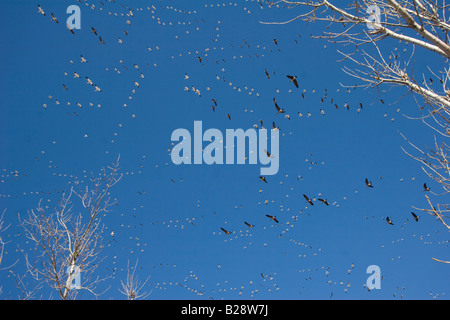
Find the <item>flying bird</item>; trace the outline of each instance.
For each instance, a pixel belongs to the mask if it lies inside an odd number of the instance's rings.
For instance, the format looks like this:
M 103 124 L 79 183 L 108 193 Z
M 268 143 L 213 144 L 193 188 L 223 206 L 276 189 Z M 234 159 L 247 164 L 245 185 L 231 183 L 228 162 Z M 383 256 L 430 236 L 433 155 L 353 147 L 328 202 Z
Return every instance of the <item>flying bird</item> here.
M 264 150 L 268 157 L 270 158 L 274 158 L 274 156 L 265 149 L 266 150 Z
M 270 76 L 267 70 L 268 69 L 265 69 L 265 73 L 267 78 L 270 79 Z
M 314 205 L 313 201 L 307 196 L 304 194 L 303 195 L 303 196 L 310 205 Z
M 276 126 L 274 122 L 273 123 L 272 125 L 274 130 L 279 130 L 279 127 Z
M 423 186 L 424 190 L 423 189 L 424 193 L 426 191 L 430 191 L 430 189 L 425 182 Z
M 45 16 L 46 15 L 42 8 L 41 8 L 39 4 L 38 5 L 38 12 Z
M 264 183 L 268 183 L 265 177 L 263 176 L 259 176 L 259 178 L 260 180 L 266 182 Z
M 317 199 L 322 202 L 326 205 L 328 206 L 329 204 L 326 199 L 319 199 L 321 198 Z
M 51 13 L 52 21 L 55 21 L 56 23 L 60 23 L 59 22 L 55 16 L 54 17 L 53 13 Z
M 87 83 L 91 85 L 92 86 L 94 86 L 93 82 L 86 76 Z
M 254 227 L 254 225 L 252 224 L 247 223 L 249 222 L 244 221 L 245 225 L 246 225 L 250 228 Z
M 93 27 L 91 27 L 92 32 L 97 36 L 97 30 Z
M 386 217 L 387 224 L 394 225 L 392 222 L 389 217 Z
M 283 109 L 279 107 L 275 98 L 273 98 L 273 101 L 277 110 L 277 114 L 284 113 L 285 113 L 284 109 Z
M 221 227 L 221 230 L 227 235 L 231 234 L 233 232 L 229 231 L 228 231 Z
M 287 76 L 290 80 L 290 81 L 294 83 L 294 85 L 298 88 L 297 76 L 295 76 L 287 75 Z
M 72 34 L 75 34 L 74 30 L 67 24 L 66 23 L 67 27 Z
M 365 180 L 365 183 L 368 188 L 369 187 L 373 188 L 373 186 L 371 181 L 368 181 L 367 177 Z
M 279 221 L 275 218 L 277 217 L 266 214 L 266 218 L 267 217 L 271 219 L 277 223 L 279 223 Z
M 419 218 L 414 212 L 411 212 L 412 216 L 413 216 L 415 221 L 418 222 Z

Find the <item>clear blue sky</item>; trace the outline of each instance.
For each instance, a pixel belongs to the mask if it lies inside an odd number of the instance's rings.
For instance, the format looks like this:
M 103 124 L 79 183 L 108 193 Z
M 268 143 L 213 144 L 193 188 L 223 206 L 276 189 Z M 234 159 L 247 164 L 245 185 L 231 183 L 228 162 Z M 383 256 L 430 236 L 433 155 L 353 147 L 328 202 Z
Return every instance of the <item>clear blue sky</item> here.
M 146 289 L 151 299 L 330 299 L 377 299 L 448 299 L 450 267 L 433 261 L 432 257 L 449 260 L 448 232 L 430 216 L 421 212 L 419 223 L 411 220 L 411 206 L 427 207 L 422 186 L 425 181 L 437 193 L 439 186 L 429 181 L 418 164 L 401 150 L 405 143 L 399 131 L 420 146 L 433 144 L 433 132 L 419 121 L 406 119 L 403 115 L 417 116 L 417 106 L 410 95 L 394 105 L 403 90 L 346 90 L 339 83 L 353 85 L 358 82 L 341 71 L 339 46 L 309 37 L 321 33 L 324 25 L 296 22 L 286 25 L 262 25 L 258 21 L 281 21 L 294 16 L 299 11 L 259 6 L 258 1 L 102 1 L 85 2 L 39 1 L 47 16 L 40 15 L 36 1 L 2 1 L 0 25 L 2 32 L 0 122 L 0 211 L 5 210 L 7 250 L 3 268 L 22 256 L 17 249 L 30 250 L 16 217 L 37 206 L 40 199 L 51 207 L 76 177 L 83 182 L 119 157 L 123 179 L 112 191 L 119 203 L 104 220 L 103 261 L 97 270 L 98 276 L 114 276 L 98 289 L 110 287 L 102 299 L 121 299 L 120 280 L 125 281 L 127 263 L 139 262 L 139 278 L 150 276 Z M 204 129 L 250 129 L 261 120 L 268 129 L 274 121 L 280 128 L 280 168 L 277 175 L 267 177 L 268 184 L 258 180 L 260 165 L 173 165 L 170 156 L 172 131 L 182 127 L 192 132 L 195 120 L 202 120 Z M 72 35 L 66 27 L 66 8 L 73 3 L 81 7 L 81 28 Z M 380 290 L 365 290 L 368 265 L 379 265 L 383 278 Z M 7 270 L 0 270 L 3 298 L 18 296 Z M 417 50 L 416 65 L 440 64 L 438 55 L 435 62 Z M 273 97 L 291 118 L 276 115 Z M 287 75 L 298 75 L 299 89 L 287 80 Z M 86 75 L 103 91 L 97 93 L 85 80 Z M 303 197 L 303 193 L 316 200 L 311 208 Z M 90 28 L 94 27 L 106 44 L 101 44 Z M 375 188 L 365 188 L 364 179 L 371 180 Z M 266 213 L 278 217 L 278 224 L 266 217 Z M 126 4 L 133 8 L 133 16 L 129 18 Z M 329 207 L 316 199 L 327 198 Z M 225 236 L 220 227 L 234 232 Z M 50 12 L 58 18 L 58 24 L 51 20 Z M 400 56 L 407 60 L 410 48 Z M 84 292 L 80 297 L 89 299 L 93 296 Z M 395 225 L 385 224 L 388 215 Z M 256 225 L 248 230 L 244 221 Z M 402 44 L 387 44 L 402 50 Z M 212 99 L 218 104 L 214 113 Z M 81 63 L 80 54 L 88 60 Z M 267 80 L 265 69 L 272 75 Z M 199 88 L 201 96 L 192 91 Z

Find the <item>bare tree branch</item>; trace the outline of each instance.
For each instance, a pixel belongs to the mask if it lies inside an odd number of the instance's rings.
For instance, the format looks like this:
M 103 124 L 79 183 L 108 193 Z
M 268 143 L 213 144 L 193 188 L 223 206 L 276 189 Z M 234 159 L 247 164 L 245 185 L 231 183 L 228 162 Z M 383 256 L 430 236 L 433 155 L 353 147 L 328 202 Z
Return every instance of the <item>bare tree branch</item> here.
M 26 253 L 25 258 L 27 270 L 38 284 L 46 283 L 49 287 L 56 290 L 61 299 L 75 299 L 79 290 L 85 290 L 97 296 L 96 287 L 99 282 L 105 280 L 94 276 L 95 271 L 102 259 L 99 256 L 100 245 L 103 228 L 99 214 L 110 212 L 110 207 L 116 203 L 111 199 L 110 190 L 122 177 L 119 173 L 119 158 L 114 165 L 102 170 L 101 177 L 91 179 L 92 187 L 87 187 L 78 193 L 72 186 L 68 191 L 63 193 L 62 197 L 53 213 L 48 214 L 39 202 L 37 209 L 29 212 L 27 217 L 23 220 L 19 217 L 20 224 L 24 229 L 28 238 L 35 246 L 36 253 L 32 260 Z M 72 200 L 74 196 L 80 198 L 81 208 L 85 213 L 76 214 Z

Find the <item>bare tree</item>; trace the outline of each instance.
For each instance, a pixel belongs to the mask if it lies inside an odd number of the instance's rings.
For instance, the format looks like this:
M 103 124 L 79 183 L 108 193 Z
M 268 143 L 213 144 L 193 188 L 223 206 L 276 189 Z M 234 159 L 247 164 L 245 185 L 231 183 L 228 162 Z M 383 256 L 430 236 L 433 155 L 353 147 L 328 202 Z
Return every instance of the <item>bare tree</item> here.
M 42 288 L 42 283 L 35 284 L 29 281 L 28 275 L 29 275 L 29 271 L 27 269 L 25 272 L 18 274 L 20 273 L 14 269 L 8 271 L 13 277 L 15 281 L 15 285 L 19 293 L 16 297 L 20 300 L 30 300 L 35 298 L 35 294 Z
M 2 233 L 7 229 L 7 225 L 5 228 L 4 223 L 4 219 L 3 221 L 4 214 L 6 210 L 4 210 L 0 217 L 0 266 L 1 266 L 3 258 L 4 251 L 5 245 L 6 244 L 3 239 L 2 237 Z
M 6 210 L 4 210 L 0 217 L 0 267 L 2 264 L 5 247 L 5 243 L 6 244 L 3 239 L 2 234 L 8 227 L 7 225 L 5 228 L 4 223 L 4 219 L 3 221 L 4 214 Z M 0 284 L 0 296 L 2 293 L 2 287 Z
M 122 175 L 118 173 L 119 169 L 119 158 L 116 163 L 106 169 L 102 169 L 100 176 L 91 179 L 92 186 L 78 192 L 72 187 L 64 193 L 53 213 L 47 213 L 48 208 L 44 209 L 40 202 L 36 210 L 29 211 L 26 219 L 22 220 L 19 214 L 19 220 L 28 237 L 35 246 L 34 258 L 25 253 L 27 270 L 39 285 L 47 284 L 50 288 L 55 289 L 61 299 L 75 299 L 80 290 L 86 290 L 97 296 L 97 285 L 104 279 L 94 274 L 101 259 L 99 255 L 103 226 L 101 222 L 101 215 L 110 212 L 110 207 L 116 203 L 111 197 L 110 190 L 121 179 Z M 73 198 L 78 199 L 83 212 L 75 213 Z M 18 277 L 19 283 L 22 279 Z
M 361 82 L 357 87 L 368 88 L 378 88 L 388 85 L 403 88 L 406 95 L 412 94 L 419 108 L 420 116 L 415 118 L 422 121 L 436 133 L 434 148 L 424 152 L 405 138 L 410 145 L 417 151 L 418 155 L 407 154 L 421 163 L 423 169 L 430 178 L 442 186 L 443 193 L 431 193 L 436 196 L 448 195 L 450 183 L 449 146 L 444 142 L 437 141 L 450 137 L 450 92 L 448 85 L 450 76 L 448 62 L 450 55 L 449 35 L 450 25 L 448 18 L 450 7 L 445 1 L 417 0 L 354 0 L 346 5 L 341 1 L 292 1 L 282 0 L 269 4 L 272 6 L 282 4 L 291 9 L 304 11 L 287 21 L 275 22 L 260 22 L 264 24 L 284 24 L 299 20 L 323 24 L 325 31 L 313 37 L 330 41 L 344 47 L 351 47 L 348 52 L 339 51 L 344 58 L 339 62 L 348 62 L 343 67 L 343 71 Z M 421 209 L 434 216 L 448 229 L 447 214 L 450 208 L 449 203 L 434 205 L 432 199 L 425 195 L 430 208 Z M 421 54 L 434 62 L 432 66 L 415 64 L 414 56 L 419 49 Z M 402 57 L 403 52 L 397 49 L 395 42 L 405 47 L 413 48 L 406 58 Z
M 138 260 L 133 268 L 132 266 L 130 271 L 129 260 L 127 266 L 127 275 L 126 284 L 121 280 L 122 288 L 118 290 L 126 296 L 128 300 L 134 300 L 143 299 L 147 297 L 151 292 L 143 291 L 144 287 L 147 283 L 150 277 L 147 277 L 145 281 L 141 283 L 141 282 L 135 274 L 138 264 Z

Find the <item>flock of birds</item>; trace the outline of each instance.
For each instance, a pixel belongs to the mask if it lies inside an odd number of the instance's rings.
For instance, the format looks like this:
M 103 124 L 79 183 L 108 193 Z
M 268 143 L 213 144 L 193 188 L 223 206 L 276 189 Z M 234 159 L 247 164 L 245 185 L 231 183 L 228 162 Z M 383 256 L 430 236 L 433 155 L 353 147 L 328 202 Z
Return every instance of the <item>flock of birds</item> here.
M 245 63 L 245 59 L 263 59 L 269 55 L 282 53 L 282 44 L 277 38 L 268 43 L 255 44 L 247 40 L 229 43 L 223 42 L 221 35 L 223 21 L 216 20 L 211 28 L 209 18 L 199 18 L 196 10 L 180 10 L 171 5 L 154 5 L 143 7 L 130 7 L 117 0 L 105 0 L 95 4 L 79 0 L 79 3 L 94 11 L 123 19 L 123 32 L 114 39 L 100 36 L 100 27 L 89 26 L 90 33 L 97 37 L 99 46 L 127 46 L 127 37 L 134 31 L 133 20 L 137 15 L 149 14 L 156 24 L 176 40 L 193 36 L 210 27 L 213 35 L 209 40 L 210 44 L 201 49 L 181 49 L 179 53 L 163 54 L 159 45 L 148 45 L 141 49 L 149 55 L 146 62 L 128 62 L 127 57 L 120 57 L 115 66 L 105 65 L 100 69 L 91 63 L 89 54 L 81 53 L 75 58 L 70 59 L 62 84 L 58 85 L 62 92 L 55 90 L 42 105 L 46 113 L 52 111 L 51 102 L 56 106 L 64 105 L 71 109 L 66 116 L 76 117 L 87 108 L 103 108 L 102 96 L 110 90 L 95 80 L 105 75 L 112 78 L 126 73 L 134 79 L 125 87 L 124 101 L 120 102 L 120 108 L 126 112 L 129 118 L 117 123 L 117 129 L 112 133 L 110 142 L 114 143 L 122 130 L 138 117 L 139 111 L 133 103 L 137 90 L 146 85 L 147 73 L 159 68 L 158 59 L 165 58 L 174 61 L 187 59 L 196 61 L 198 68 L 211 68 L 217 71 L 215 78 L 217 85 L 229 89 L 234 94 L 244 94 L 252 99 L 263 100 L 265 87 L 243 83 L 252 79 L 240 79 L 236 81 L 227 73 L 228 65 Z M 265 198 L 256 205 L 279 210 L 281 214 L 267 213 L 262 214 L 267 223 L 262 226 L 246 217 L 242 219 L 241 224 L 233 227 L 217 209 L 206 213 L 198 199 L 194 205 L 200 213 L 193 212 L 189 217 L 160 217 L 150 222 L 142 213 L 148 211 L 146 199 L 150 196 L 145 189 L 139 189 L 134 195 L 138 204 L 127 213 L 120 212 L 121 222 L 109 225 L 105 228 L 108 248 L 120 248 L 131 255 L 144 254 L 152 245 L 147 233 L 149 228 L 165 228 L 178 231 L 207 227 L 212 222 L 217 225 L 217 230 L 210 230 L 213 236 L 223 237 L 223 243 L 238 242 L 244 250 L 258 245 L 252 232 L 260 227 L 264 230 L 276 230 L 277 237 L 298 249 L 297 257 L 303 259 L 324 254 L 323 249 L 301 239 L 293 231 L 300 220 L 311 215 L 309 210 L 318 202 L 326 208 L 340 208 L 339 200 L 331 201 L 321 193 L 314 195 L 301 193 L 306 205 L 293 209 L 287 199 L 295 194 L 294 183 L 303 180 L 303 175 L 291 177 L 286 174 L 280 178 L 259 176 L 259 181 L 265 186 L 275 182 L 288 187 L 285 200 Z M 261 292 L 276 292 L 280 290 L 280 275 L 277 271 L 260 273 L 243 285 L 226 279 L 215 284 L 199 282 L 202 277 L 192 270 L 187 270 L 184 278 L 170 281 L 165 278 L 176 273 L 180 265 L 162 262 L 140 267 L 140 272 L 152 274 L 153 279 L 160 272 L 159 279 L 152 282 L 152 289 L 162 291 L 174 288 L 184 288 L 190 293 L 209 298 L 220 297 L 225 293 L 257 298 Z M 354 108 L 347 102 L 352 99 L 347 95 L 341 103 L 342 93 L 349 94 L 357 88 L 336 89 L 336 97 L 329 97 L 328 89 L 317 99 L 315 90 L 302 89 L 302 78 L 293 73 L 280 75 L 287 85 L 276 89 L 272 99 L 273 117 L 270 121 L 255 118 L 254 128 L 263 128 L 266 121 L 271 129 L 281 130 L 282 135 L 293 135 L 292 131 L 283 130 L 283 120 L 291 120 L 291 109 L 283 103 L 284 94 L 298 95 L 301 100 L 315 99 L 310 105 L 320 104 L 319 110 L 295 111 L 299 118 L 310 118 L 315 113 L 326 116 L 326 101 L 335 109 L 354 110 L 359 113 L 363 108 L 363 102 L 357 103 Z M 232 121 L 238 111 L 222 110 L 222 96 L 215 96 L 215 85 L 199 85 L 194 74 L 184 70 L 181 75 L 186 84 L 180 91 L 201 99 L 215 113 L 223 112 L 223 118 Z M 338 289 L 346 294 L 352 286 L 349 277 L 356 265 L 351 262 L 340 279 L 330 279 L 335 270 L 327 265 L 301 268 L 297 271 L 303 275 L 304 282 L 298 291 L 300 295 L 307 291 L 307 283 L 318 277 L 324 277 L 326 285 L 338 287 L 331 290 L 330 299 Z M 235 7 L 250 15 L 253 7 L 261 10 L 281 5 L 265 1 L 249 0 L 243 5 L 239 2 L 204 4 L 205 8 Z M 23 196 L 47 197 L 42 206 L 49 210 L 64 190 L 56 189 L 52 191 L 25 191 L 21 194 L 0 194 L 0 198 L 19 198 Z M 82 171 L 81 175 L 58 171 L 58 166 L 52 160 L 48 160 L 48 167 L 56 178 L 63 178 L 71 185 L 81 185 L 89 181 L 89 171 Z M 0 176 L 0 184 L 28 178 L 29 173 L 23 173 L 17 169 L 11 170 L 3 169 Z M 118 254 L 113 256 L 111 264 L 105 267 L 105 272 L 117 278 L 126 271 Z M 135 170 L 125 170 L 124 175 L 132 178 L 144 174 L 149 161 L 144 153 Z M 38 4 L 37 13 L 47 18 L 50 11 L 49 22 L 62 25 L 54 13 Z M 272 81 L 279 76 L 277 71 L 261 67 L 260 77 Z M 325 165 L 324 161 L 313 161 L 311 153 L 304 161 L 311 170 L 320 165 Z M 93 99 L 86 102 L 83 95 L 74 97 L 71 92 L 83 92 L 87 87 L 94 95 L 85 95 Z M 413 238 L 417 238 L 426 243 L 433 243 L 431 234 L 424 236 L 413 234 Z M 171 177 L 167 182 L 178 185 L 185 183 L 186 179 Z M 377 187 L 367 177 L 362 185 L 369 189 Z M 390 226 L 399 223 L 389 216 L 381 218 Z M 42 150 L 35 158 L 36 163 L 46 158 L 46 151 Z M 405 288 L 397 287 L 394 297 L 403 297 Z M 298 45 L 303 39 L 299 32 L 290 45 Z M 257 115 L 257 110 L 246 106 L 242 111 Z M 412 221 L 419 223 L 420 215 L 411 211 Z M 246 210 L 246 204 L 235 204 L 235 210 Z M 164 165 L 153 163 L 154 168 L 171 167 L 167 161 Z M 165 12 L 179 20 L 164 20 Z M 217 264 L 217 270 L 225 270 L 224 261 Z M 79 33 L 67 26 L 68 32 L 75 36 Z M 260 244 L 265 248 L 270 247 L 270 240 Z M 423 192 L 431 192 L 430 188 L 424 183 Z M 82 139 L 88 139 L 91 135 L 85 131 Z M 265 149 L 267 157 L 276 157 Z M 258 194 L 263 195 L 265 190 L 261 187 Z M 434 293 L 435 298 L 446 293 Z M 124 238 L 124 243 L 120 244 L 119 237 Z M 448 240 L 439 244 L 448 246 Z M 403 237 L 392 243 L 404 241 Z M 18 233 L 7 237 L 22 236 Z M 169 155 L 174 144 L 168 148 Z M 347 201 L 347 194 L 341 198 Z M 292 210 L 298 213 L 288 215 Z M 283 253 L 288 254 L 289 248 Z

